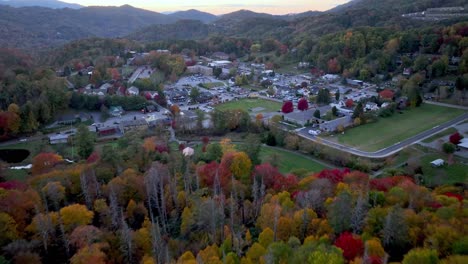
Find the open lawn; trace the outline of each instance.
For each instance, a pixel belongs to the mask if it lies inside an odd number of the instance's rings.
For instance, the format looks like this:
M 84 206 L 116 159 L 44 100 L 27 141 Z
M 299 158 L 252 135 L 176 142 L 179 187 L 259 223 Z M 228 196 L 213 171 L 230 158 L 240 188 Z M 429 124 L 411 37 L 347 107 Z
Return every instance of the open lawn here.
M 445 165 L 441 167 L 437 168 L 431 166 L 430 162 L 439 158 L 443 159 L 447 162 L 447 155 L 439 154 L 430 154 L 421 158 L 421 168 L 422 166 L 424 184 L 430 186 L 445 184 L 463 183 L 467 183 L 468 179 L 468 165 L 461 160 L 455 159 L 455 163 L 450 165 Z
M 418 134 L 433 127 L 448 121 L 464 113 L 463 110 L 456 109 L 433 105 L 425 104 L 420 107 L 404 111 L 402 114 L 396 113 L 392 116 L 387 118 L 379 118 L 378 122 L 363 125 L 348 130 L 343 134 L 336 135 L 338 142 L 344 144 L 355 147 L 361 150 L 370 151 L 376 151 L 390 146 L 401 141 Z
M 311 172 L 318 172 L 322 170 L 328 168 L 323 165 L 317 162 L 302 155 L 284 150 L 279 149 L 266 146 L 262 146 L 260 153 L 260 159 L 264 162 L 273 154 L 277 154 L 279 157 L 279 170 L 283 173 L 287 173 L 294 169 L 305 169 Z
M 250 98 L 248 99 L 243 99 L 231 101 L 221 104 L 216 106 L 217 109 L 222 110 L 227 110 L 240 109 L 248 111 L 254 108 L 258 108 L 259 107 L 263 108 L 263 110 L 258 112 L 275 112 L 281 109 L 281 103 L 264 99 L 256 98 Z

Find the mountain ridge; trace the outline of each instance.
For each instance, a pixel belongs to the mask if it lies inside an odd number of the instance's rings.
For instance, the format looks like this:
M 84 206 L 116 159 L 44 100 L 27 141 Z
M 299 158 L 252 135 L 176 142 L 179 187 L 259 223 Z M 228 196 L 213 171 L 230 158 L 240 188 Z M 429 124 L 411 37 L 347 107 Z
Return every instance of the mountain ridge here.
M 77 4 L 64 2 L 56 0 L 0 0 L 0 5 L 7 5 L 13 7 L 28 7 L 37 6 L 50 8 L 55 9 L 69 8 L 74 9 L 79 9 L 84 7 L 84 6 Z

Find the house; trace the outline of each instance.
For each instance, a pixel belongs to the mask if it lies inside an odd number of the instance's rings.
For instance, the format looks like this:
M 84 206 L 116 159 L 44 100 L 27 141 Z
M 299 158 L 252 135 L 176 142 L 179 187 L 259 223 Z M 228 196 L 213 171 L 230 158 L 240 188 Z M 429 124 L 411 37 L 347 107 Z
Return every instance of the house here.
M 310 63 L 308 62 L 299 62 L 298 64 L 298 68 L 308 68 L 310 67 Z
M 363 81 L 359 80 L 350 79 L 346 79 L 348 85 L 355 86 L 359 86 L 359 87 L 363 85 L 364 83 Z
M 367 102 L 364 108 L 365 111 L 375 111 L 379 109 L 378 105 L 376 103 L 372 102 Z
M 215 52 L 212 54 L 212 58 L 219 60 L 227 60 L 229 59 L 229 55 L 223 52 Z
M 56 135 L 51 135 L 47 138 L 49 138 L 49 143 L 53 145 L 56 144 L 63 144 L 68 142 L 68 138 L 69 138 L 71 134 L 54 134 Z
M 412 69 L 410 68 L 404 68 L 403 73 L 403 75 L 408 76 L 410 76 L 412 73 Z
M 109 114 L 114 117 L 120 117 L 124 112 L 123 108 L 120 106 L 111 106 L 109 109 Z
M 461 148 L 468 149 L 468 138 L 463 138 L 457 146 Z
M 333 81 L 337 81 L 340 77 L 339 75 L 333 74 L 326 74 L 320 78 L 324 79 L 323 80 L 331 82 Z
M 135 87 L 136 86 L 132 86 L 126 90 L 127 95 L 134 96 L 140 95 L 139 94 L 139 88 Z
M 446 162 L 442 159 L 437 159 L 429 163 L 434 167 L 440 167 L 444 165 L 445 163 Z

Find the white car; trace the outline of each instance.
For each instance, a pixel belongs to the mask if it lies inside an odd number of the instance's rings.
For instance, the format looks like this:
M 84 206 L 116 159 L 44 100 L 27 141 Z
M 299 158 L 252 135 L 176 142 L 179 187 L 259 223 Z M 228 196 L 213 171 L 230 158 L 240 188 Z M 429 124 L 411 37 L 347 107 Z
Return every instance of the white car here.
M 310 130 L 307 132 L 311 135 L 312 135 L 316 136 L 320 134 L 320 131 L 318 130 Z

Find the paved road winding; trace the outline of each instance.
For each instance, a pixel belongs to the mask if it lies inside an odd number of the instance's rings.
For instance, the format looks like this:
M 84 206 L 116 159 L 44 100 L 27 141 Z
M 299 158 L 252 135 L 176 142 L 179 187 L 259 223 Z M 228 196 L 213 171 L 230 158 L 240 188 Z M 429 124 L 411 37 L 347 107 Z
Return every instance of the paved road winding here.
M 353 154 L 358 156 L 370 158 L 384 158 L 389 156 L 398 152 L 404 148 L 417 142 L 433 135 L 445 129 L 463 121 L 468 120 L 468 113 L 466 113 L 452 120 L 425 131 L 421 133 L 388 147 L 375 152 L 368 152 L 344 145 L 328 140 L 321 138 L 308 134 L 308 130 L 311 128 L 305 128 L 299 131 L 298 134 L 300 136 L 333 148 Z

